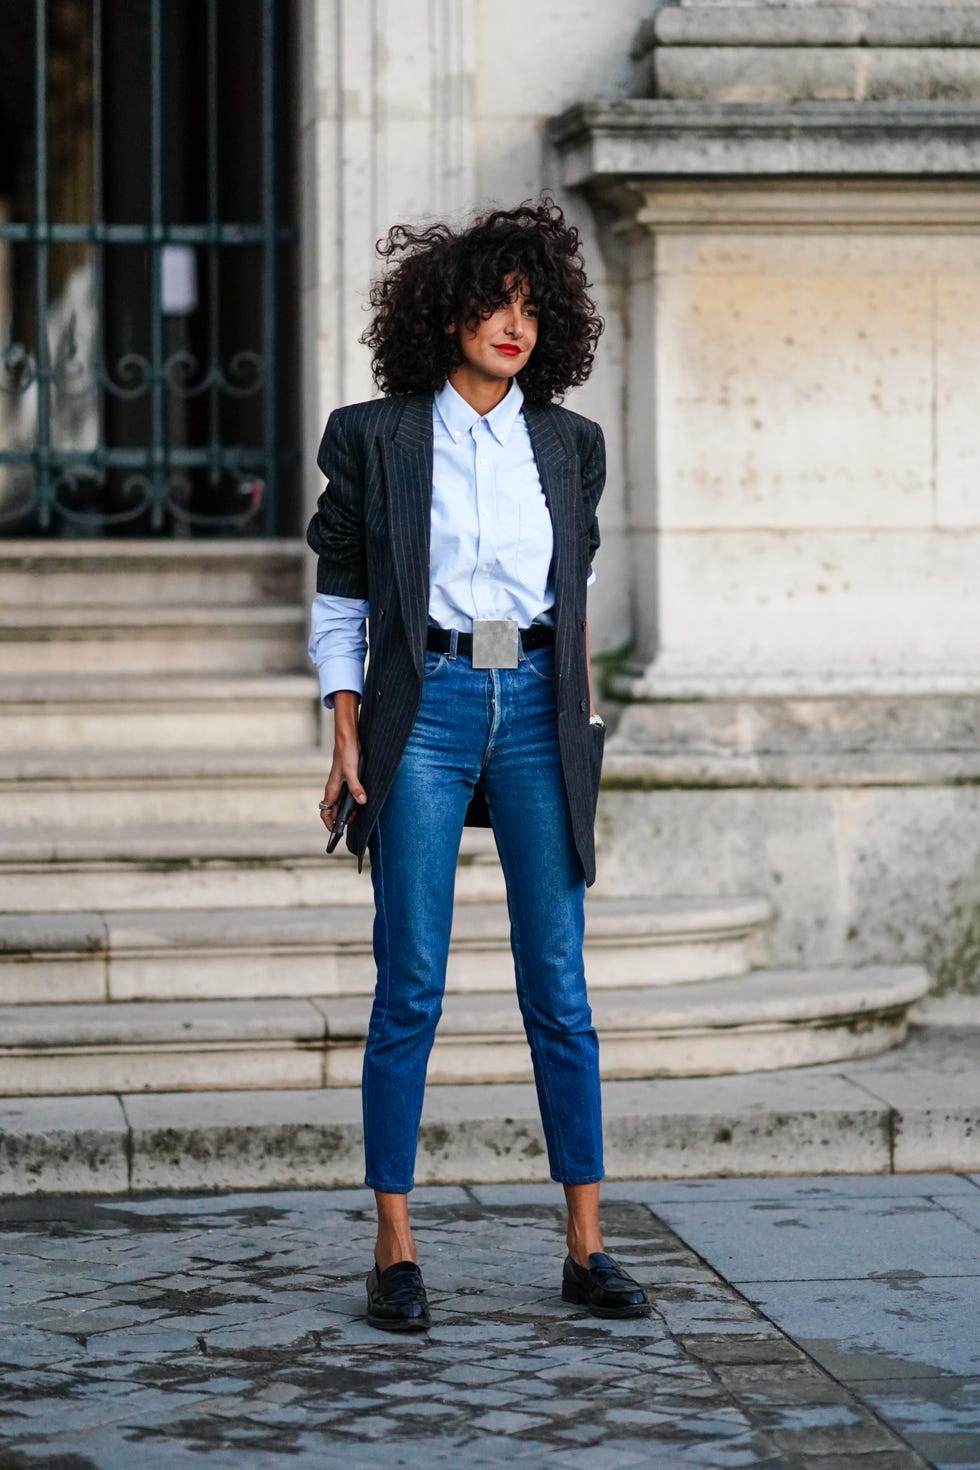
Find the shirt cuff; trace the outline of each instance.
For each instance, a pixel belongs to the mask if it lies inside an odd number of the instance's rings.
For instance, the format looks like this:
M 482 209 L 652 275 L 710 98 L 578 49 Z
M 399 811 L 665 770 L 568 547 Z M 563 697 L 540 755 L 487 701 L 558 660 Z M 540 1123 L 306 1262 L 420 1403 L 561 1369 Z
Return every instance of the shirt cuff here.
M 325 660 L 318 668 L 321 697 L 324 706 L 328 709 L 334 708 L 333 694 L 343 690 L 353 691 L 359 696 L 363 694 L 364 679 L 363 660 L 351 657 L 335 656 Z

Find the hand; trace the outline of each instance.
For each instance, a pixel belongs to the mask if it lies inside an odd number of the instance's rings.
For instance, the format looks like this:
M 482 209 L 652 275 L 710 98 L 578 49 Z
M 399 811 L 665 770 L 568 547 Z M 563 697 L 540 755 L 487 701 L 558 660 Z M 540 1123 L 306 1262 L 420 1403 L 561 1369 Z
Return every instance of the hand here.
M 333 832 L 342 784 L 346 783 L 356 802 L 362 806 L 366 801 L 367 797 L 358 775 L 360 749 L 357 740 L 340 742 L 335 743 L 332 765 L 324 790 L 323 803 L 320 812 L 321 819 L 328 831 Z

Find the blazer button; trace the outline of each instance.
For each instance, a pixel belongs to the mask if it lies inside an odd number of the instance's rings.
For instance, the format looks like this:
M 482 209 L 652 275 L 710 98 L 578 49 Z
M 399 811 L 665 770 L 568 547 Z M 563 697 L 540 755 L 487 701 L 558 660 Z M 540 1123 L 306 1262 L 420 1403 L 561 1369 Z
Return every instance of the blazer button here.
M 584 632 L 587 628 L 587 620 L 581 620 L 581 628 Z
M 379 610 L 379 617 L 382 621 L 385 617 L 385 611 L 383 608 Z
M 382 698 L 382 690 L 378 689 L 376 692 L 376 698 L 379 702 Z M 584 708 L 584 703 L 583 706 Z
M 588 712 L 588 701 L 585 699 L 581 699 L 579 705 L 579 707 L 582 712 Z

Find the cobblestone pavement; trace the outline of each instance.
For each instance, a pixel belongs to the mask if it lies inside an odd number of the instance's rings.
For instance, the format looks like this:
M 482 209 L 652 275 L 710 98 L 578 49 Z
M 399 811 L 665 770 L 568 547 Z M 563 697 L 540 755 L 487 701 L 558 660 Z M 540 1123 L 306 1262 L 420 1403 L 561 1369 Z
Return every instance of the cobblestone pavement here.
M 543 1465 L 560 1452 L 562 1467 L 737 1467 L 872 1470 L 980 1466 L 980 1266 L 980 1175 L 609 1184 L 604 1218 L 609 1247 L 649 1286 L 657 1308 L 650 1320 L 609 1324 L 562 1305 L 558 1293 L 563 1246 L 558 1191 L 552 1186 L 445 1187 L 417 1191 L 414 1215 L 436 1324 L 428 1337 L 401 1339 L 374 1332 L 361 1321 L 372 1231 L 366 1191 L 308 1191 L 136 1199 L 38 1199 L 0 1203 L 0 1467 L 5 1470 L 142 1470 L 376 1467 Z

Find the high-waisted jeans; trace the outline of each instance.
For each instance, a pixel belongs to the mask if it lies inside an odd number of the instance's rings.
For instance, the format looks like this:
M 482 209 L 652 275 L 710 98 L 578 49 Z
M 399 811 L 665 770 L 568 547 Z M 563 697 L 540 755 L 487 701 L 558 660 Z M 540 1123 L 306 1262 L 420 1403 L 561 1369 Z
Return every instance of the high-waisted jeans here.
M 553 648 L 545 647 L 521 655 L 517 669 L 474 669 L 467 657 L 427 653 L 420 712 L 369 845 L 375 900 L 374 949 L 378 976 L 364 1060 L 362 1089 L 367 1186 L 401 1194 L 413 1188 L 415 1159 L 428 1060 L 442 1006 L 452 920 L 455 873 L 465 813 L 476 783 L 482 778 L 506 884 L 518 999 L 529 1044 L 552 1178 L 571 1185 L 597 1181 L 603 1176 L 598 1044 L 587 996 L 583 962 L 584 880 L 572 837 L 558 747 Z

